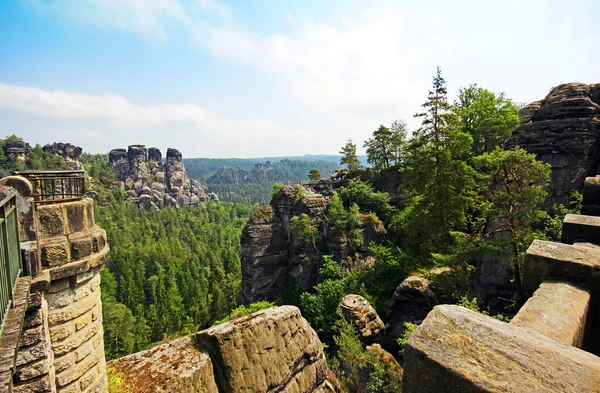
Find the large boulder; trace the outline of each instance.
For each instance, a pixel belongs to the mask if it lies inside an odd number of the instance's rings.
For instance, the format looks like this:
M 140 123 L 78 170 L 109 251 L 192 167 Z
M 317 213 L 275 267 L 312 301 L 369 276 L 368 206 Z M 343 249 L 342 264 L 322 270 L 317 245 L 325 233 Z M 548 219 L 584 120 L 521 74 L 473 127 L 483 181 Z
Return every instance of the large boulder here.
M 215 380 L 220 393 L 236 393 L 240 392 L 265 393 L 277 392 L 288 393 L 312 393 L 316 390 L 324 391 L 328 369 L 322 345 L 316 333 L 301 315 L 299 309 L 290 305 L 261 311 L 239 319 L 207 329 L 198 333 L 196 339 L 199 348 L 210 356 L 213 363 Z
M 370 344 L 378 342 L 385 332 L 385 326 L 375 310 L 366 299 L 359 295 L 349 294 L 344 297 L 339 305 L 346 320 L 353 324 L 362 342 L 366 344 Z
M 514 131 L 506 145 L 507 149 L 519 146 L 529 152 L 536 154 L 538 159 L 550 164 L 552 168 L 548 200 L 548 206 L 557 203 L 567 204 L 572 190 L 582 191 L 585 177 L 597 175 L 600 162 L 600 105 L 600 97 L 598 85 L 588 85 L 580 83 L 568 83 L 553 88 L 544 100 L 535 102 L 524 107 L 520 114 L 520 124 Z
M 123 390 L 132 393 L 239 393 L 335 393 L 335 386 L 327 380 L 329 374 L 322 345 L 316 333 L 301 315 L 299 309 L 290 305 L 264 310 L 205 330 L 193 335 L 171 341 L 153 348 L 109 362 L 108 367 L 121 379 Z
M 416 324 L 420 324 L 427 315 L 438 302 L 437 298 L 431 288 L 431 281 L 427 279 L 417 276 L 409 276 L 396 289 L 391 299 L 388 309 L 386 328 L 386 336 L 384 342 L 385 347 L 395 353 L 398 348 L 396 342 L 398 338 L 402 337 L 405 330 L 404 323 L 408 322 Z

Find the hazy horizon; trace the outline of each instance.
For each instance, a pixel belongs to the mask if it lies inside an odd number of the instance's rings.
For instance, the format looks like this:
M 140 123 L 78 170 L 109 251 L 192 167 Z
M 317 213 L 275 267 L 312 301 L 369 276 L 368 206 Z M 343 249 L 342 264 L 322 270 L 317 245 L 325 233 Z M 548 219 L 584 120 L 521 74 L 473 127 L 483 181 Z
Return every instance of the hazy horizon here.
M 252 2 L 216 0 L 6 0 L 0 3 L 0 137 L 15 133 L 31 143 L 71 142 L 91 153 L 105 153 L 114 148 L 135 144 L 178 148 L 185 158 L 255 158 L 306 155 L 325 151 L 334 156 L 347 139 L 352 138 L 363 154 L 362 144 L 380 124 L 389 125 L 395 118 L 407 121 L 411 131 L 420 125 L 413 117 L 426 98 L 437 65 L 448 83 L 450 99 L 454 99 L 459 88 L 474 83 L 522 103 L 542 99 L 553 85 L 575 81 L 589 83 L 600 82 L 599 30 L 594 19 L 600 12 L 600 3 L 590 0 L 569 2 L 533 0 L 525 3 L 513 0 L 500 3 L 469 0 L 455 2 L 427 1 L 416 3 L 395 1 L 333 0 L 329 2 L 257 0 Z

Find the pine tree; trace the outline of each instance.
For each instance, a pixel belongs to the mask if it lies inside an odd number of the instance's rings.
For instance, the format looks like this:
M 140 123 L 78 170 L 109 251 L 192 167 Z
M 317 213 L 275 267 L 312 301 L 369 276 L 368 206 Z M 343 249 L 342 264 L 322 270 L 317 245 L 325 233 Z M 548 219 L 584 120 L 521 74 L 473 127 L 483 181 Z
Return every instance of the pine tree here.
M 347 143 L 343 146 L 339 153 L 343 156 L 342 157 L 340 162 L 342 165 L 346 165 L 349 171 L 357 171 L 360 167 L 360 162 L 357 155 L 356 144 L 352 143 L 352 139 L 348 139 Z
M 408 149 L 405 191 L 412 197 L 413 213 L 409 218 L 409 232 L 421 234 L 423 246 L 432 250 L 442 251 L 451 243 L 450 230 L 462 229 L 466 221 L 466 211 L 472 202 L 471 196 L 473 181 L 470 168 L 462 159 L 469 150 L 472 140 L 470 136 L 461 132 L 457 126 L 457 118 L 448 102 L 446 84 L 438 67 L 433 82 L 433 88 L 429 93 L 427 101 L 423 104 L 424 112 L 416 114 L 415 117 L 422 118 L 422 125 L 414 134 Z

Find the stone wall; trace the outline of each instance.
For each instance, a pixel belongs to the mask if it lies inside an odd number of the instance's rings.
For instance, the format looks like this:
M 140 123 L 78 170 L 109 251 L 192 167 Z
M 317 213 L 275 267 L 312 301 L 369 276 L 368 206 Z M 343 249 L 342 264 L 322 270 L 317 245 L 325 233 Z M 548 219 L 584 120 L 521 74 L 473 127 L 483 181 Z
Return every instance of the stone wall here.
M 84 199 L 62 203 L 40 204 L 33 205 L 33 238 L 20 246 L 29 251 L 30 264 L 37 267 L 28 287 L 29 294 L 19 338 L 14 340 L 18 347 L 13 369 L 12 391 L 27 393 L 63 392 L 78 393 L 108 392 L 104 351 L 100 281 L 100 272 L 109 253 L 105 231 L 97 226 L 94 219 L 94 203 L 92 199 Z M 20 196 L 27 201 L 27 196 Z M 14 177 L 16 183 L 20 178 Z M 21 178 L 25 185 L 27 180 Z

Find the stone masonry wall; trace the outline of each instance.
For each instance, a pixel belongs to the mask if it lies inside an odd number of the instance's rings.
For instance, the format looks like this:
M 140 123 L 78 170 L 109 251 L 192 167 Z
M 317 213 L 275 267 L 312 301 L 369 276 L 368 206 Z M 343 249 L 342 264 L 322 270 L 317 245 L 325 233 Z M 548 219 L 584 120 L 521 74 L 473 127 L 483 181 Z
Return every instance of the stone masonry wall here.
M 100 272 L 109 252 L 105 231 L 94 224 L 93 200 L 88 198 L 78 201 L 36 206 L 36 223 L 42 271 L 33 281 L 31 300 L 25 318 L 25 327 L 22 332 L 14 388 L 14 392 L 59 392 L 80 393 L 107 392 L 106 362 L 104 354 L 100 281 Z

